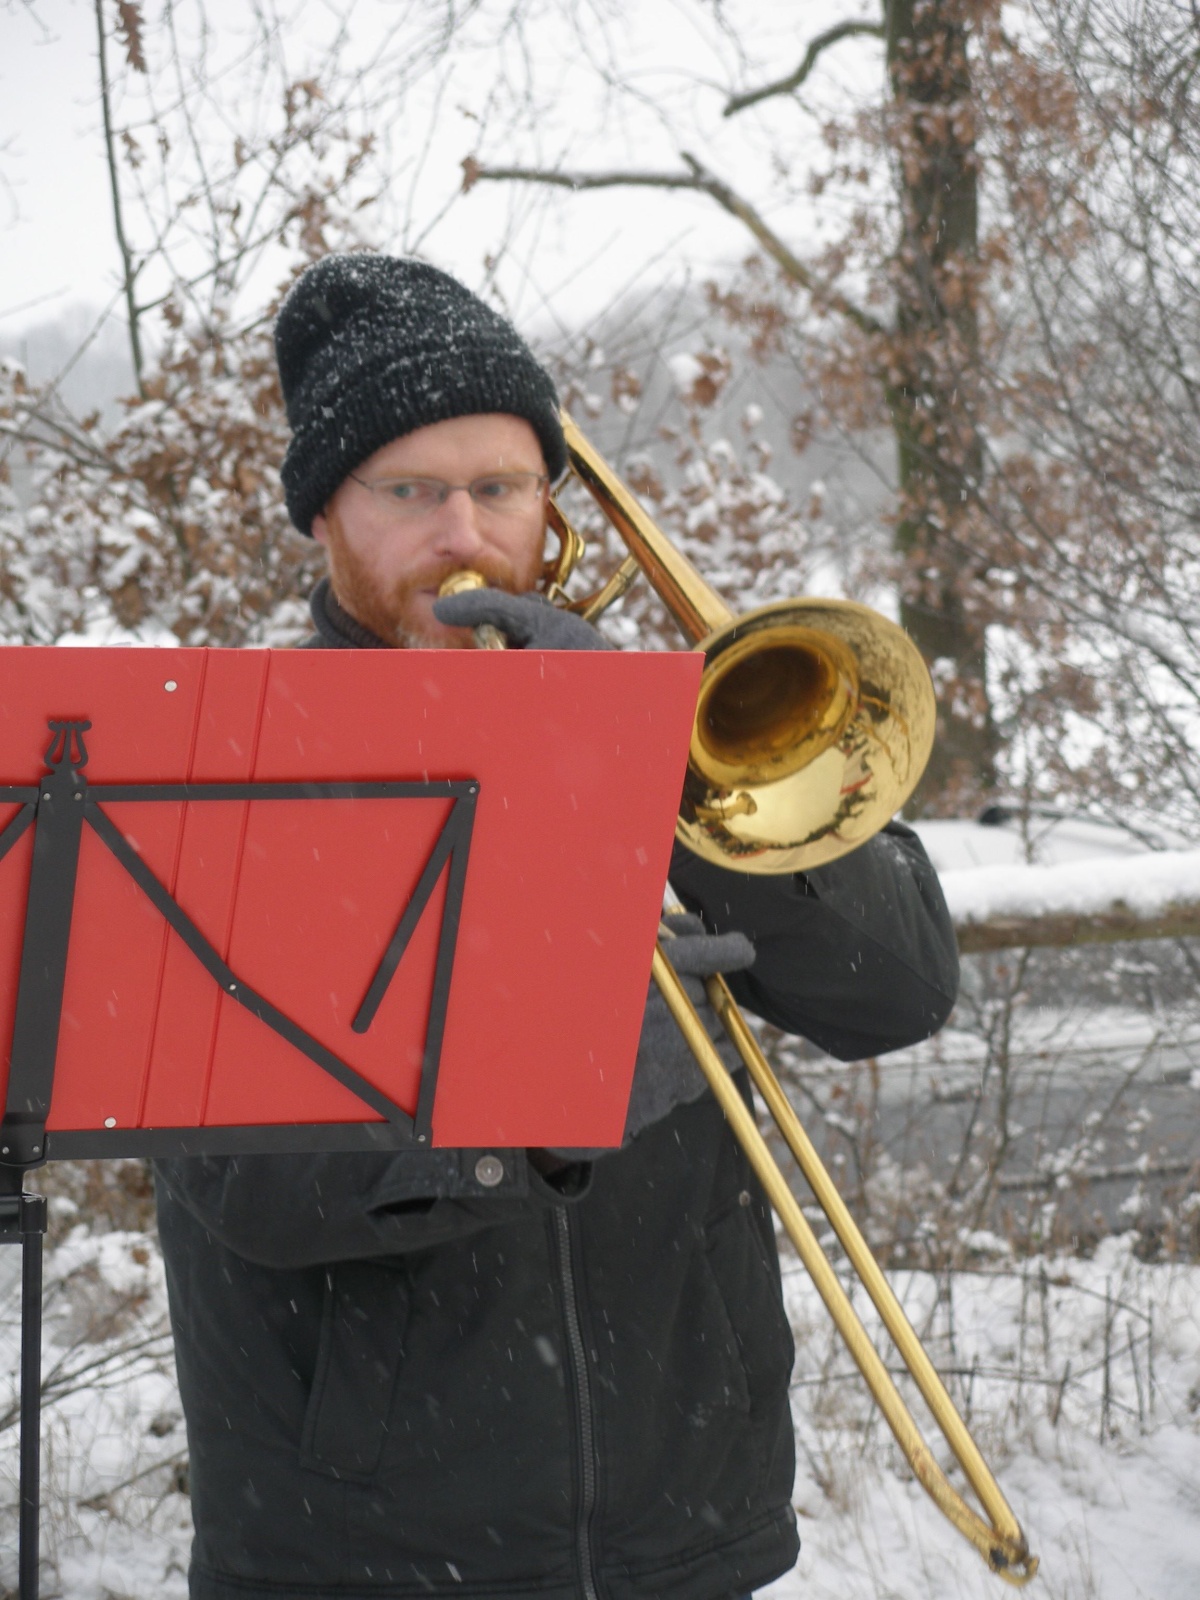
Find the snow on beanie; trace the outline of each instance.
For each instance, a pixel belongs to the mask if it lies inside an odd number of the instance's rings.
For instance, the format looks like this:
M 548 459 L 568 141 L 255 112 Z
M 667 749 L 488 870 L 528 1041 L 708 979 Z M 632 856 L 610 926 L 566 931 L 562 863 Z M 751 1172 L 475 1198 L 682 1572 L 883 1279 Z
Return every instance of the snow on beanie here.
M 565 470 L 567 459 L 554 384 L 514 327 L 448 274 L 417 260 L 356 253 L 330 255 L 306 269 L 285 298 L 275 325 L 275 349 L 288 420 L 293 432 L 281 471 L 289 515 L 299 531 L 310 535 L 312 521 L 350 472 L 389 441 L 435 422 L 467 414 L 506 413 L 525 418 L 536 431 L 552 480 Z

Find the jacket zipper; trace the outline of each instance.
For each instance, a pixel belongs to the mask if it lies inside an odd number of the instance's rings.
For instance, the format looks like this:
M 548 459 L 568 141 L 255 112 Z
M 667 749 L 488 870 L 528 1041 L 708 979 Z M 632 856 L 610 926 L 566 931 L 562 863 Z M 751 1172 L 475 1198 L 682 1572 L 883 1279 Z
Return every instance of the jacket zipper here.
M 563 1284 L 565 1316 L 577 1407 L 578 1437 L 581 1462 L 581 1495 L 576 1533 L 576 1548 L 582 1579 L 583 1600 L 599 1600 L 594 1568 L 591 1538 L 591 1521 L 596 1499 L 597 1473 L 595 1454 L 595 1433 L 590 1384 L 578 1305 L 569 1220 L 566 1208 L 558 1205 L 555 1214 L 560 1270 Z

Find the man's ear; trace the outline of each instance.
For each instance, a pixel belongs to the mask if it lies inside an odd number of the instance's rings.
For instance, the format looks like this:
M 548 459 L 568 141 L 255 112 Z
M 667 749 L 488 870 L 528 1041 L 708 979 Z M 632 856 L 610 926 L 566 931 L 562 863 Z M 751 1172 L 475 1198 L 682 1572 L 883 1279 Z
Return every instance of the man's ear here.
M 315 515 L 312 520 L 311 529 L 312 536 L 319 544 L 328 547 L 329 541 L 329 524 L 324 510 Z

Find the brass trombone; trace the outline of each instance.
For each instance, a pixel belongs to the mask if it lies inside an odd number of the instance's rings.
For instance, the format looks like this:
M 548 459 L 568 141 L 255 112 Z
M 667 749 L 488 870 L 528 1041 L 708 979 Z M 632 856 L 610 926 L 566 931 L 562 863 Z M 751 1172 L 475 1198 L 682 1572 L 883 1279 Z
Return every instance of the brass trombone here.
M 849 852 L 879 831 L 916 787 L 931 750 L 936 705 L 927 669 L 907 634 L 869 609 L 849 602 L 798 600 L 769 605 L 738 617 L 703 580 L 565 414 L 563 419 L 572 470 L 592 495 L 631 553 L 602 590 L 571 607 L 591 621 L 625 592 L 640 568 L 684 633 L 706 655 L 677 833 L 686 846 L 711 862 L 751 873 L 788 873 L 819 866 Z M 935 1460 L 659 942 L 651 974 L 914 1474 L 936 1505 L 1001 1578 L 1019 1587 L 1038 1571 L 1024 1534 L 892 1290 L 720 976 L 707 980 L 707 995 L 989 1520 L 985 1521 L 955 1490 Z M 562 587 L 583 551 L 583 541 L 552 500 L 550 518 L 561 547 L 544 574 L 550 595 L 565 601 Z M 504 641 L 490 636 L 478 641 L 494 649 Z

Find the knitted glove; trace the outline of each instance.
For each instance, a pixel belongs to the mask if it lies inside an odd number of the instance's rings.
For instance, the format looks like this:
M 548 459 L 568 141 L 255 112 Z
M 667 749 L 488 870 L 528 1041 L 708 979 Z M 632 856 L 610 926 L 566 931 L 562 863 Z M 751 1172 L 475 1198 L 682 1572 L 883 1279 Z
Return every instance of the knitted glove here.
M 496 589 L 479 589 L 441 598 L 434 603 L 433 612 L 439 622 L 452 627 L 473 627 L 490 623 L 504 634 L 510 646 L 542 650 L 604 650 L 613 648 L 594 627 L 574 614 L 553 605 L 539 594 L 514 595 Z
M 655 983 L 651 980 L 642 1027 L 622 1146 L 676 1107 L 702 1096 L 708 1085 Z M 699 917 L 679 912 L 663 919 L 676 936 L 662 942 L 707 1031 L 730 1068 L 741 1063 L 707 999 L 703 979 L 714 974 L 743 970 L 753 964 L 755 953 L 751 940 L 739 932 L 708 936 Z M 604 1150 L 551 1148 L 548 1154 L 562 1161 L 584 1161 L 605 1155 Z
M 675 1106 L 696 1100 L 708 1085 L 653 979 L 645 1009 L 623 1143 L 627 1143 L 646 1127 L 661 1119 Z M 743 970 L 754 963 L 755 949 L 744 933 L 736 932 L 715 936 L 707 934 L 699 917 L 680 912 L 663 918 L 676 937 L 663 940 L 664 951 L 681 979 L 706 1028 L 730 1066 L 738 1059 L 708 1001 L 703 980 L 711 975 Z

